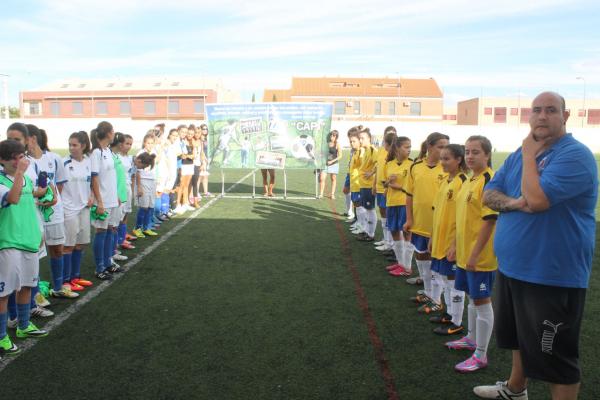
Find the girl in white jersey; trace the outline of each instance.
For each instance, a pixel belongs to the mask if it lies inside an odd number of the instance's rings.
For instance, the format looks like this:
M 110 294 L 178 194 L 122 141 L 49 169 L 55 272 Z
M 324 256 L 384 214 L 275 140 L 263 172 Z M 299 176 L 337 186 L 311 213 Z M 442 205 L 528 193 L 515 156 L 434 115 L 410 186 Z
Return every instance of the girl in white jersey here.
M 94 203 L 91 210 L 92 218 L 92 224 L 96 229 L 94 241 L 94 257 L 96 265 L 96 278 L 103 280 L 112 280 L 111 273 L 121 272 L 120 268 L 112 263 L 112 258 L 114 246 L 112 241 L 117 240 L 117 227 L 120 223 L 121 217 L 117 192 L 117 178 L 113 156 L 109 146 L 114 138 L 114 131 L 110 122 L 102 121 L 92 133 L 91 138 L 93 151 L 90 157 L 92 174 L 92 191 L 94 195 Z
M 51 296 L 62 298 L 78 298 L 78 294 L 72 291 L 70 285 L 63 285 L 64 264 L 63 259 L 63 246 L 65 241 L 64 220 L 64 211 L 61 197 L 56 185 L 67 183 L 67 179 L 62 159 L 58 154 L 50 152 L 47 146 L 47 138 L 45 132 L 33 125 L 27 125 L 30 135 L 28 139 L 28 152 L 34 163 L 34 167 L 39 179 L 40 175 L 47 177 L 48 185 L 51 189 L 56 202 L 52 207 L 41 207 L 43 217 L 44 235 L 50 259 L 52 283 Z
M 160 196 L 161 202 L 160 215 L 160 219 L 164 220 L 169 218 L 173 215 L 170 211 L 170 201 L 169 196 L 172 191 L 177 175 L 177 149 L 174 145 L 178 139 L 178 134 L 177 129 L 171 129 L 166 137 L 158 148 L 157 163 L 156 167 L 157 171 L 156 186 L 156 190 L 157 196 Z
M 132 165 L 131 159 L 126 156 L 132 142 L 127 148 L 125 134 L 116 131 L 113 141 L 110 146 L 115 162 L 115 166 L 117 169 L 117 178 L 118 190 L 125 190 L 120 195 L 125 197 L 120 199 L 119 211 L 122 218 L 117 228 L 117 237 L 113 244 L 114 250 L 113 261 L 124 261 L 129 258 L 122 254 L 118 249 L 122 244 L 125 239 L 126 231 L 126 223 L 127 213 L 131 211 L 131 206 L 128 204 L 131 197 L 130 188 L 131 190 L 131 181 L 130 176 Z M 124 158 L 121 153 L 124 147 L 126 151 Z M 124 180 L 120 184 L 124 186 L 119 187 L 119 179 Z M 119 177 L 120 172 L 122 175 Z
M 133 140 L 132 135 L 124 134 L 122 138 L 117 141 L 116 135 L 114 140 L 118 142 L 116 148 L 117 154 L 120 159 L 126 174 L 127 189 L 127 201 L 122 206 L 123 218 L 118 229 L 118 243 L 121 249 L 133 249 L 136 247 L 128 240 L 127 229 L 127 217 L 132 212 L 133 192 L 133 182 L 132 178 L 135 174 L 134 167 L 133 156 L 129 155 L 128 153 L 132 146 Z M 132 235 L 133 240 L 137 239 L 133 236 Z
M 138 238 L 143 238 L 147 236 L 157 236 L 158 234 L 152 230 L 150 226 L 152 218 L 154 204 L 154 200 L 156 193 L 156 183 L 154 167 L 155 156 L 154 152 L 155 136 L 151 133 L 147 133 L 143 140 L 143 148 L 136 157 L 135 162 L 136 169 L 135 184 L 135 192 L 137 200 L 138 212 L 136 222 L 136 226 L 133 232 Z M 148 158 L 144 155 L 153 156 L 151 162 L 147 162 Z M 140 155 L 145 161 L 139 164 Z
M 63 249 L 63 278 L 64 284 L 69 286 L 74 291 L 80 291 L 93 284 L 88 280 L 82 279 L 80 269 L 84 246 L 90 243 L 90 210 L 93 200 L 91 192 L 91 166 L 89 155 L 91 147 L 87 132 L 81 131 L 69 135 L 69 156 L 64 157 L 62 161 L 64 166 L 67 182 L 58 185 L 64 208 L 65 243 Z

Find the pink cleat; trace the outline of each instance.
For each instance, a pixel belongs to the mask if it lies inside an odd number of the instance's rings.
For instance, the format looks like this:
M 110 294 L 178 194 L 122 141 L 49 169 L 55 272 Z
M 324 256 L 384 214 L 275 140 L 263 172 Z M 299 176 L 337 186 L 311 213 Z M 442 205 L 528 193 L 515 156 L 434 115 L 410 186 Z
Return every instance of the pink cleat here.
M 386 267 L 386 270 L 389 271 L 396 269 L 400 267 L 404 268 L 405 267 L 401 264 L 398 263 L 394 264 L 393 264 Z
M 475 351 L 476 347 L 476 343 L 465 336 L 465 337 L 462 338 L 454 341 L 448 342 L 445 344 L 449 349 L 456 350 L 466 350 Z
M 409 276 L 411 275 L 411 271 L 408 271 L 404 266 L 400 265 L 396 268 L 388 271 L 389 274 L 393 276 Z
M 467 373 L 476 371 L 483 368 L 487 367 L 488 363 L 487 360 L 487 356 L 482 359 L 478 358 L 474 353 L 471 357 L 455 366 L 455 371 L 462 373 Z

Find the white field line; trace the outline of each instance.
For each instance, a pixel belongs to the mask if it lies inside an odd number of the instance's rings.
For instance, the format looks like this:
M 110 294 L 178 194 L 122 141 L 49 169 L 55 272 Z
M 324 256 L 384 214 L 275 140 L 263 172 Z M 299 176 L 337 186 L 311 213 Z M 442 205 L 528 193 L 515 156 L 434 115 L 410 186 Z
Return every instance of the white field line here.
M 134 258 L 122 266 L 123 273 L 114 274 L 112 281 L 104 281 L 100 283 L 91 290 L 82 298 L 76 301 L 62 312 L 49 321 L 43 328 L 50 333 L 61 325 L 69 318 L 87 304 L 104 291 L 116 281 L 122 278 L 127 271 L 139 263 L 163 243 L 211 206 L 222 197 L 217 196 L 197 210 L 184 220 L 175 226 Z M 0 361 L 0 373 L 13 361 L 20 355 L 31 349 L 41 339 L 27 339 L 16 343 L 21 350 L 16 356 L 10 357 L 3 357 Z M 252 171 L 230 186 L 225 192 L 229 192 L 242 182 L 252 175 L 255 171 Z

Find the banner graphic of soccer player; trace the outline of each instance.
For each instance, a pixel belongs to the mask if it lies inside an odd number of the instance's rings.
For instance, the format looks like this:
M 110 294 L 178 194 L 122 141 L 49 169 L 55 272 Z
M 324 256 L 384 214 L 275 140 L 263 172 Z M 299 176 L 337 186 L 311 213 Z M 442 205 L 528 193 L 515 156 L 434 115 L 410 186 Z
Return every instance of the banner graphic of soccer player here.
M 248 104 L 206 104 L 206 112 L 209 130 L 209 148 L 207 156 L 210 165 L 225 168 L 269 168 L 276 168 L 295 169 L 320 169 L 326 167 L 327 147 L 326 139 L 331 127 L 332 105 L 323 103 L 250 103 Z

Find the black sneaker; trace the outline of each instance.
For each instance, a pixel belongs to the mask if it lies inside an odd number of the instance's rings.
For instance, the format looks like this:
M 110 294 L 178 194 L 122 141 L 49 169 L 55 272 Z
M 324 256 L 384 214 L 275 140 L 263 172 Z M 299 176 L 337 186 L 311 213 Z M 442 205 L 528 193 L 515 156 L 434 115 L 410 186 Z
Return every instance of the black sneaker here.
M 433 330 L 434 333 L 438 335 L 447 336 L 451 335 L 458 334 L 464 331 L 464 327 L 462 326 L 458 326 L 452 323 L 449 325 L 439 326 L 434 329 Z
M 112 276 L 108 273 L 106 272 L 95 273 L 96 278 L 100 279 L 101 280 L 112 280 Z
M 374 237 L 372 237 L 365 233 L 364 235 L 359 235 L 357 238 L 358 241 L 367 242 L 372 242 L 374 241 Z
M 429 318 L 430 323 L 443 324 L 451 324 L 452 316 L 447 313 L 441 313 L 443 314 L 436 315 Z
M 397 263 L 397 260 L 395 256 L 393 255 L 389 256 L 387 256 L 386 259 L 389 263 L 390 262 Z
M 111 274 L 118 273 L 122 272 L 122 271 L 121 267 L 117 264 L 113 262 L 113 264 L 104 271 L 107 272 Z
M 381 252 L 383 255 L 388 256 L 394 256 L 395 254 L 393 250 L 391 248 L 390 250 L 386 250 Z

